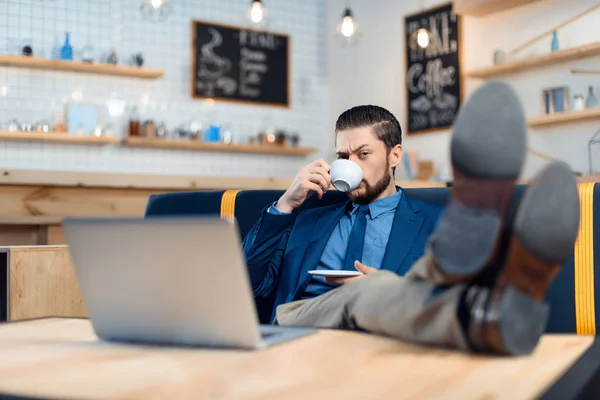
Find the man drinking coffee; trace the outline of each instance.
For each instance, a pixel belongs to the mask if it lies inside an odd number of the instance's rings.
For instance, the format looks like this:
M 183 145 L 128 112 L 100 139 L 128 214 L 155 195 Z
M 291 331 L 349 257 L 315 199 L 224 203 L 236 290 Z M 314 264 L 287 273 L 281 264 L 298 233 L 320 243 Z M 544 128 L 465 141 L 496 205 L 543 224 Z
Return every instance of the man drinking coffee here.
M 394 337 L 406 341 L 486 353 L 512 355 L 532 353 L 545 329 L 550 311 L 544 299 L 550 284 L 572 252 L 579 229 L 579 199 L 576 180 L 570 168 L 562 162 L 551 162 L 528 185 L 513 214 L 508 211 L 526 154 L 527 121 L 521 104 L 511 87 L 502 82 L 490 81 L 474 92 L 454 123 L 451 144 L 453 184 L 449 202 L 444 209 L 408 198 L 391 180 L 402 154 L 400 126 L 387 110 L 371 106 L 356 107 L 343 113 L 336 124 L 336 146 L 339 158 L 353 160 L 364 172 L 362 182 L 352 191 L 351 178 L 343 186 L 350 189 L 347 203 L 304 211 L 294 219 L 294 211 L 314 192 L 321 198 L 330 184 L 329 167 L 322 159 L 301 169 L 290 187 L 276 203 L 267 207 L 243 243 L 255 296 L 265 296 L 275 290 L 277 294 L 273 318 L 279 325 L 353 329 Z M 364 275 L 352 278 L 318 280 L 309 271 L 351 270 L 353 266 Z
M 276 291 L 275 307 L 292 301 L 320 296 L 341 284 L 363 277 L 343 278 L 325 278 L 307 274 L 312 270 L 357 270 L 365 274 L 384 269 L 403 276 L 410 268 L 414 261 L 424 254 L 425 244 L 441 211 L 440 207 L 409 198 L 395 184 L 394 173 L 402 158 L 402 131 L 398 120 L 386 109 L 371 105 L 353 107 L 341 114 L 336 122 L 335 133 L 337 159 L 350 160 L 362 170 L 363 177 L 357 188 L 348 192 L 349 202 L 305 211 L 297 218 L 291 213 L 313 194 L 321 198 L 331 186 L 330 166 L 325 160 L 317 160 L 300 169 L 289 188 L 276 203 L 267 207 L 258 222 L 246 237 L 243 245 L 255 297 L 265 297 Z M 388 241 L 389 237 L 395 237 L 393 243 Z

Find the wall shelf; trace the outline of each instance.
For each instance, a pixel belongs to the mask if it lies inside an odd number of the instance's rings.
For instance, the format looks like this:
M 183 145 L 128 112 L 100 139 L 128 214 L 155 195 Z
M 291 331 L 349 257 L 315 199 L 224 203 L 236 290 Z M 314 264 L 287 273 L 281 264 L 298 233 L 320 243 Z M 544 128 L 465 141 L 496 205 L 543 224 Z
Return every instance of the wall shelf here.
M 500 64 L 488 67 L 472 70 L 465 73 L 465 77 L 487 79 L 503 75 L 507 75 L 526 70 L 533 69 L 537 67 L 545 67 L 556 64 L 573 60 L 581 59 L 600 55 L 600 42 L 569 48 L 551 53 L 536 56 L 514 61 L 510 61 Z
M 50 132 L 46 133 L 40 132 L 29 132 L 19 131 L 15 132 L 9 131 L 0 131 L 0 141 L 30 141 L 45 142 L 62 143 L 75 144 L 98 145 L 116 144 L 119 140 L 117 137 L 107 136 L 77 135 L 73 135 L 66 133 L 56 133 Z
M 595 108 L 579 111 L 570 111 L 537 117 L 529 119 L 529 126 L 533 128 L 576 122 L 578 122 L 595 119 L 600 119 L 600 106 Z
M 18 67 L 47 70 L 78 72 L 106 75 L 133 77 L 148 79 L 155 79 L 163 76 L 165 71 L 137 67 L 92 63 L 88 63 L 73 61 L 54 60 L 22 56 L 8 56 L 2 55 L 0 58 L 0 66 Z
M 541 1 L 539 0 L 454 0 L 454 10 L 457 15 L 472 16 L 480 17 L 489 15 L 498 12 L 521 6 L 526 4 Z
M 241 145 L 218 143 L 208 143 L 199 141 L 185 140 L 174 140 L 147 138 L 130 137 L 123 140 L 122 144 L 126 146 L 142 148 L 194 150 L 203 151 L 213 151 L 243 153 L 284 155 L 305 156 L 316 152 L 315 148 L 292 147 L 281 147 L 274 145 L 269 145 L 249 144 Z

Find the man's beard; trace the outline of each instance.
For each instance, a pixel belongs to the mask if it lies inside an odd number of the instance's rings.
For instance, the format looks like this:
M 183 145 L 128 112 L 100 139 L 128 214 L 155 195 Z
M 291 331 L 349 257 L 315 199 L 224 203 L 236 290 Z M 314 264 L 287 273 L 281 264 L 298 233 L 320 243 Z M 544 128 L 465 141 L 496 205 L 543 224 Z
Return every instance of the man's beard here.
M 365 191 L 358 192 L 358 188 L 348 194 L 349 199 L 353 202 L 360 205 L 364 205 L 369 204 L 382 194 L 388 187 L 391 181 L 392 177 L 389 168 L 389 160 L 386 164 L 385 173 L 383 177 L 374 185 L 369 184 L 367 181 L 363 181 L 365 187 Z

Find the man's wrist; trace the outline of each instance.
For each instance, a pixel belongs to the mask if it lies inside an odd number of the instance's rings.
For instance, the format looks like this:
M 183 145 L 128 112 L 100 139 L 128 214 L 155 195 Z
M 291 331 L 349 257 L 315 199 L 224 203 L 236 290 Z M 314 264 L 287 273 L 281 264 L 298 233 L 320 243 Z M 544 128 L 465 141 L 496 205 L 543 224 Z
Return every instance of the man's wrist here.
M 281 211 L 277 208 L 276 207 L 277 202 L 275 202 L 270 205 L 266 212 L 272 215 L 288 215 L 292 213 L 290 212 L 285 212 Z
M 274 205 L 275 208 L 282 213 L 288 214 L 293 212 L 293 208 L 286 203 L 285 200 L 279 199 Z

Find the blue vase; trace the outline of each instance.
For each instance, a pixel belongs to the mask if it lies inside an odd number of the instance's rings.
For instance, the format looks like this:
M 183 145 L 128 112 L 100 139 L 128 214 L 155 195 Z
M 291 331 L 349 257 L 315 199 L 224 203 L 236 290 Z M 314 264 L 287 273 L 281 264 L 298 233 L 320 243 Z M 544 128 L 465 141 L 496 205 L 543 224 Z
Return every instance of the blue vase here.
M 206 130 L 204 134 L 204 140 L 207 142 L 216 142 L 220 141 L 220 126 L 216 124 L 211 124 Z
M 597 100 L 593 86 L 589 86 L 588 94 L 586 102 L 586 107 L 589 108 L 593 108 L 597 106 Z
M 560 47 L 559 45 L 559 41 L 556 30 L 555 32 L 554 30 L 553 34 L 551 46 L 551 51 L 554 52 L 558 51 Z
M 65 35 L 65 41 L 61 49 L 60 59 L 64 60 L 72 60 L 73 58 L 73 51 L 71 46 L 69 42 L 69 34 L 68 31 Z

